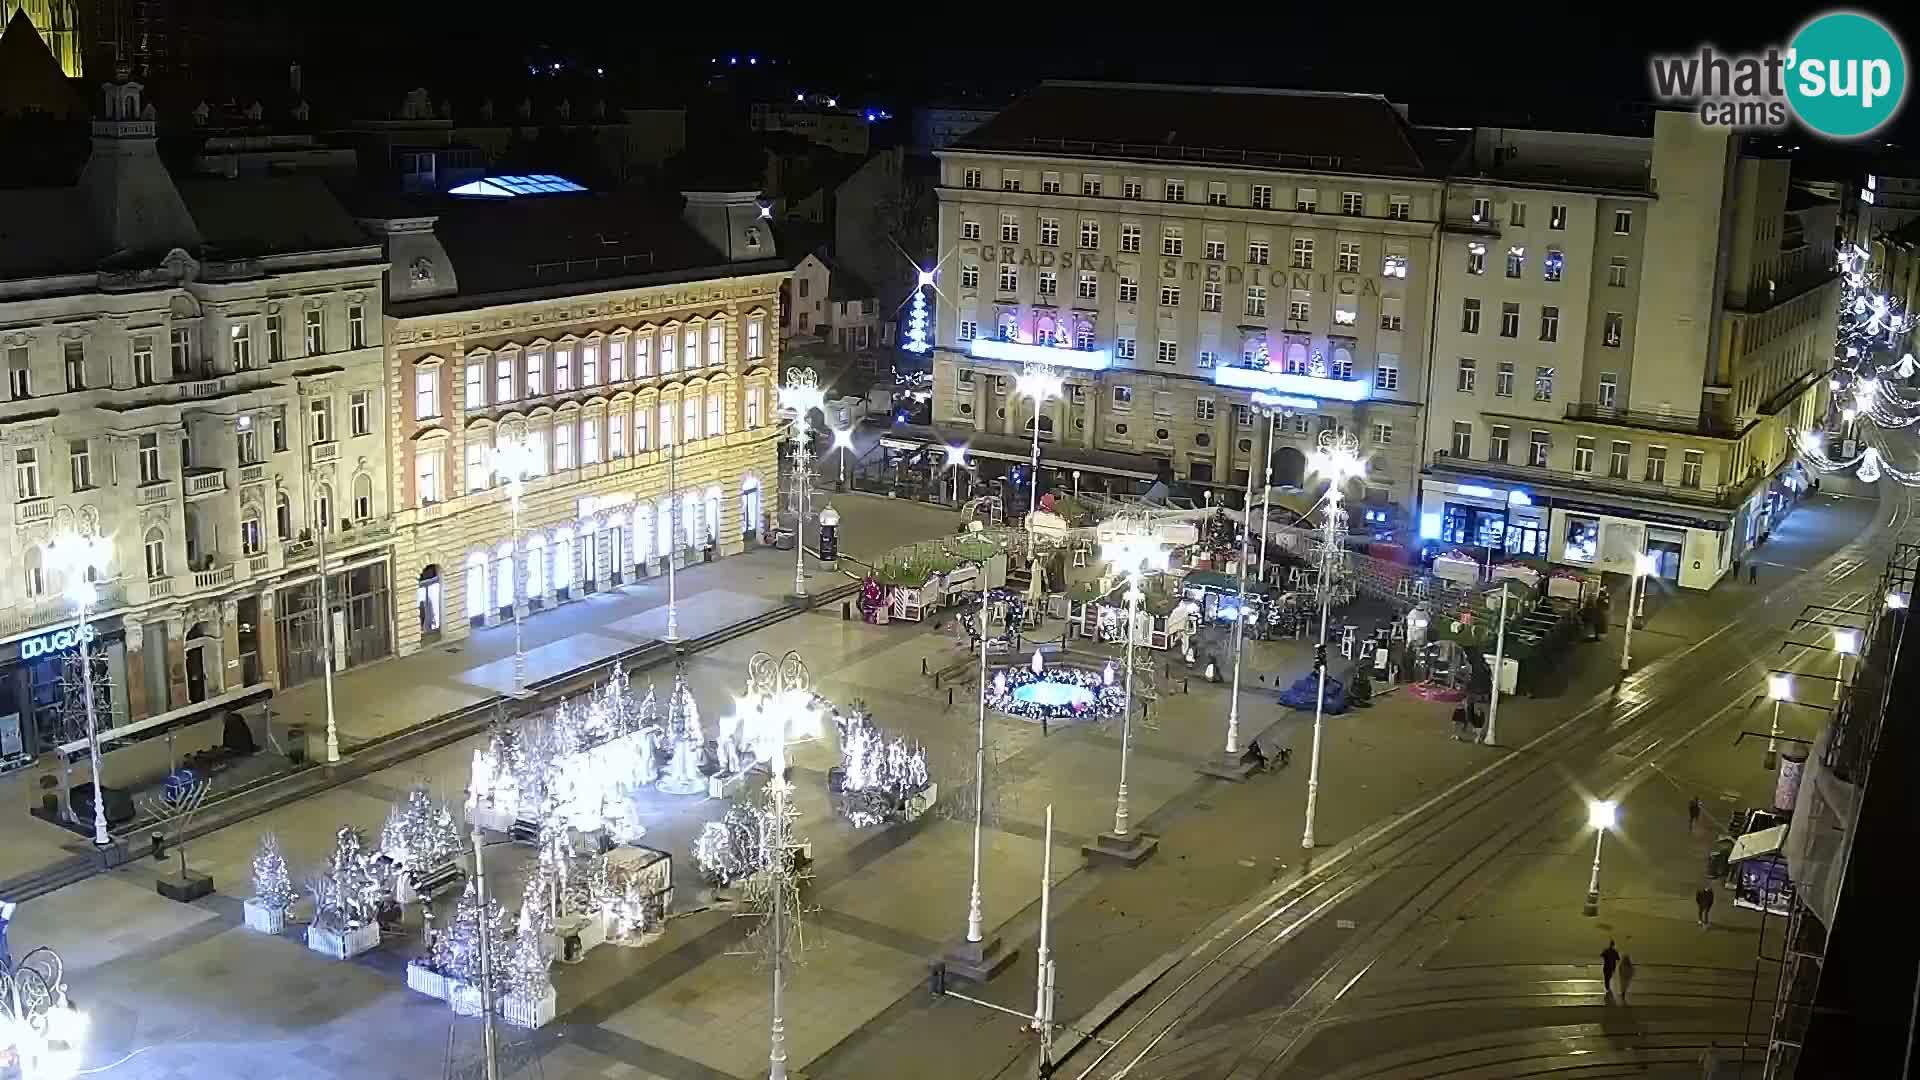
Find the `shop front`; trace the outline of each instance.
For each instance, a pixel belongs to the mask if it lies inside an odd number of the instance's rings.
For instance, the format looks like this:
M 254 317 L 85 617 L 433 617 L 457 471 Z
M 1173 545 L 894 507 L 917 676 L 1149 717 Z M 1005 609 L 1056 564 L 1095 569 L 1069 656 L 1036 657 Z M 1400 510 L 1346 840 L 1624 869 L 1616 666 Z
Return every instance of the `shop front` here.
M 1523 557 L 1546 557 L 1546 522 L 1530 491 L 1525 488 L 1429 481 L 1423 486 L 1420 537 L 1424 542 L 1455 546 L 1470 546 L 1506 556 Z
M 0 646 L 0 763 L 23 763 L 85 732 L 85 720 L 81 705 L 79 654 L 83 636 L 93 671 L 96 724 L 104 728 L 126 722 L 125 696 L 119 691 L 126 678 L 126 650 L 122 620 L 116 616 L 77 629 L 72 624 L 43 629 Z
M 387 555 L 329 572 L 326 601 L 332 618 L 331 637 L 335 671 L 347 670 L 392 655 L 392 602 Z M 279 651 L 281 686 L 288 689 L 323 675 L 326 637 L 322 628 L 319 580 L 314 577 L 279 588 L 274 599 L 275 636 Z

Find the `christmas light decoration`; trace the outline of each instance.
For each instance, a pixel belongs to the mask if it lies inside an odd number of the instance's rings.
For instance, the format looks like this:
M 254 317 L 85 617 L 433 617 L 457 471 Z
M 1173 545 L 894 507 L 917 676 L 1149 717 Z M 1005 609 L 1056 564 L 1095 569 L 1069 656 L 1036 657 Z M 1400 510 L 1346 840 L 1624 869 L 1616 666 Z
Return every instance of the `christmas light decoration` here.
M 1838 307 L 1834 365 L 1830 377 L 1829 425 L 1859 450 L 1843 460 L 1827 456 L 1828 439 L 1813 431 L 1792 432 L 1802 464 L 1821 472 L 1853 471 L 1864 484 L 1887 478 L 1908 486 L 1920 485 L 1920 473 L 1898 469 L 1889 464 L 1884 432 L 1920 425 L 1920 395 L 1910 394 L 1904 386 L 1920 369 L 1906 345 L 1915 326 L 1914 317 L 1893 298 L 1880 290 L 1880 276 L 1871 264 L 1869 251 L 1857 245 L 1844 245 L 1838 258 L 1844 290 Z
M 286 860 L 275 835 L 268 833 L 263 835 L 252 861 L 252 900 L 263 907 L 275 911 L 283 911 L 292 904 L 296 894 L 291 881 Z
M 909 797 L 925 791 L 931 782 L 925 748 L 902 737 L 888 738 L 873 722 L 870 712 L 856 704 L 847 714 L 835 716 L 841 747 L 841 810 L 855 829 L 905 819 Z
M 916 354 L 926 354 L 931 347 L 928 337 L 929 314 L 927 300 L 927 293 L 935 278 L 932 271 L 922 269 L 917 271 L 917 282 L 912 296 L 903 350 Z
M 1121 716 L 1126 692 L 1111 677 L 1111 664 L 1103 671 L 1056 665 L 1036 671 L 1027 665 L 995 672 L 987 694 L 987 706 L 1003 714 L 1031 722 L 1094 719 L 1103 720 Z

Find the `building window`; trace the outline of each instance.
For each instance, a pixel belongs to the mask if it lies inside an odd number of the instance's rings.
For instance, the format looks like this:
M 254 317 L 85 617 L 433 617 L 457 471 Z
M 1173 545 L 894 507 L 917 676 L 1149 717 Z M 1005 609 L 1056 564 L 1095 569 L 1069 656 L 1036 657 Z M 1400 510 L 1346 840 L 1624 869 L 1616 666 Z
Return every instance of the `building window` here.
M 416 449 L 416 501 L 421 505 L 441 502 L 443 497 L 441 482 L 443 470 L 443 450 L 438 447 Z
M 1094 301 L 1098 300 L 1098 277 L 1096 271 L 1083 271 L 1078 272 L 1076 296 L 1079 300 Z
M 353 304 L 348 307 L 348 322 L 350 347 L 356 349 L 368 347 L 365 306 L 361 304 Z
M 1623 317 L 1621 313 L 1615 312 L 1607 312 L 1604 319 L 1603 330 L 1603 346 L 1617 348 L 1621 346 L 1623 335 Z
M 281 491 L 276 495 L 275 514 L 277 540 L 285 541 L 290 540 L 293 534 L 293 525 L 291 514 L 290 498 L 285 491 Z
M 575 424 L 569 421 L 555 423 L 553 427 L 554 436 L 555 470 L 574 468 L 574 440 Z
M 1377 446 L 1384 447 L 1392 445 L 1393 439 L 1393 428 L 1391 423 L 1375 421 L 1372 425 L 1372 443 Z
M 1158 353 L 1157 362 L 1164 365 L 1171 365 L 1178 362 L 1178 342 L 1162 340 L 1158 343 Z
M 1490 430 L 1488 460 L 1496 462 L 1507 462 L 1509 458 L 1509 450 L 1511 438 L 1511 428 L 1503 425 L 1491 425 Z
M 514 359 L 510 356 L 502 356 L 495 361 L 496 373 L 495 393 L 494 400 L 496 404 L 503 404 L 515 400 L 514 383 Z
M 1631 443 L 1624 441 L 1613 441 L 1610 448 L 1609 477 L 1622 480 L 1627 479 L 1631 449 Z
M 1199 422 L 1212 422 L 1216 416 L 1216 407 L 1214 399 L 1206 397 L 1200 397 L 1195 399 L 1195 419 Z
M 1541 310 L 1540 341 L 1551 342 L 1557 341 L 1557 335 L 1559 316 L 1559 310 L 1557 306 L 1543 306 Z
M 1476 385 L 1477 363 L 1474 359 L 1462 358 L 1458 363 L 1456 386 L 1457 391 L 1464 393 L 1474 393 Z
M 1136 224 L 1122 224 L 1120 235 L 1120 250 L 1124 253 L 1137 253 L 1141 252 L 1142 236 L 1142 227 Z
M 1364 212 L 1364 197 L 1362 193 L 1354 192 L 1344 192 L 1342 198 L 1342 213 L 1348 216 L 1361 216 Z
M 1185 184 L 1183 180 L 1169 179 L 1163 182 L 1163 201 L 1171 203 L 1184 202 L 1185 194 Z
M 1631 210 L 1615 210 L 1613 232 L 1617 235 L 1627 235 L 1631 234 L 1632 214 Z
M 1452 425 L 1452 436 L 1450 454 L 1456 458 L 1466 459 L 1471 457 L 1472 443 L 1472 423 L 1463 421 L 1455 421 Z
M 1496 397 L 1511 398 L 1514 392 L 1515 370 L 1514 364 L 1510 362 L 1499 362 L 1497 366 L 1496 379 Z
M 1228 202 L 1228 189 L 1226 184 L 1218 182 L 1209 182 L 1208 186 L 1207 201 L 1208 205 L 1217 206 L 1226 206 Z
M 69 440 L 70 475 L 73 491 L 78 492 L 88 490 L 94 487 L 90 461 L 90 442 L 85 439 Z M 250 459 L 242 458 L 243 463 Z
M 1683 450 L 1682 472 L 1680 479 L 1681 486 L 1689 488 L 1700 488 L 1702 481 L 1704 457 L 1702 450 Z
M 633 338 L 634 362 L 633 374 L 635 378 L 645 378 L 654 375 L 653 354 L 654 339 L 652 333 L 642 333 Z M 749 334 L 750 344 L 755 332 L 757 319 L 749 322 Z
M 158 436 L 153 434 L 145 434 L 138 437 L 137 451 L 139 482 L 144 485 L 158 482 L 163 480 Z
M 1397 392 L 1399 381 L 1398 357 L 1385 354 L 1380 354 L 1376 362 L 1375 375 L 1375 388 L 1380 391 Z
M 1510 205 L 1510 224 L 1515 227 L 1524 227 L 1526 223 L 1526 203 L 1514 200 Z
M 1138 178 L 1128 177 L 1123 179 L 1123 197 L 1130 200 L 1140 200 L 1144 198 L 1144 183 Z
M 1612 372 L 1601 372 L 1598 379 L 1598 403 L 1602 408 L 1613 409 L 1617 398 L 1617 375 Z
M 1511 279 L 1518 279 L 1523 275 L 1525 259 L 1524 249 L 1519 247 L 1513 247 L 1508 251 L 1506 276 Z
M 270 363 L 282 361 L 285 356 L 283 339 L 284 335 L 283 318 L 279 313 L 266 315 L 265 325 L 266 329 L 266 345 L 267 359 Z
M 271 414 L 271 432 L 272 448 L 275 453 L 285 452 L 288 448 L 287 425 L 287 407 L 283 405 L 274 408 Z
M 324 334 L 323 313 L 320 309 L 310 308 L 303 312 L 306 356 L 323 354 L 325 345 Z
M 1016 215 L 1004 212 L 1001 216 L 1001 224 L 1000 229 L 1002 243 L 1019 243 L 1020 226 Z
M 1595 450 L 1595 440 L 1591 437 L 1576 437 L 1572 463 L 1573 471 L 1581 473 L 1591 473 L 1592 469 Z
M 1649 483 L 1664 483 L 1664 478 L 1667 450 L 1664 446 L 1650 446 L 1647 451 L 1645 465 L 1645 481 Z
M 86 389 L 84 343 L 77 341 L 63 342 L 63 357 L 65 373 L 66 387 L 69 392 Z
M 1120 302 L 1127 304 L 1138 303 L 1138 284 L 1137 279 L 1123 274 L 1119 279 L 1118 292 Z
M 981 239 L 981 226 L 979 221 L 968 220 L 962 222 L 962 240 L 977 241 Z
M 1000 292 L 1005 293 L 1015 292 L 1018 288 L 1018 272 L 1016 267 L 1004 262 L 999 265 L 999 277 L 998 288 Z
M 165 543 L 164 533 L 157 527 L 153 527 L 145 534 L 143 546 L 145 569 L 149 580 L 167 577 Z
M 1041 246 L 1053 247 L 1058 246 L 1060 227 L 1058 218 L 1042 217 L 1040 221 L 1039 240 Z
M 1180 287 L 1171 285 L 1161 285 L 1159 301 L 1162 307 L 1177 307 L 1180 302 Z
M 1381 310 L 1380 329 L 1388 331 L 1399 331 L 1403 330 L 1404 306 L 1403 298 L 1395 296 L 1388 296 L 1381 299 Z
M 1092 197 L 1100 197 L 1102 193 L 1102 178 L 1095 176 L 1087 176 L 1083 175 L 1081 187 L 1083 196 Z
M 1114 386 L 1112 390 L 1112 408 L 1118 411 L 1129 411 L 1133 400 L 1133 391 L 1131 387 L 1125 386 Z
M 1509 338 L 1517 338 L 1520 326 L 1520 304 L 1505 301 L 1502 305 L 1502 317 L 1500 335 Z
M 626 381 L 626 352 L 627 340 L 624 336 L 607 339 L 606 346 L 607 350 L 606 357 L 607 379 L 610 384 L 617 384 Z
M 583 389 L 599 385 L 598 344 L 593 342 L 586 342 L 579 347 L 580 363 L 580 384 Z M 717 321 L 709 324 L 709 334 L 708 349 L 710 358 L 717 355 L 720 350 L 720 325 Z
M 356 521 L 368 521 L 373 515 L 373 499 L 372 480 L 369 475 L 362 473 L 354 478 L 351 494 L 352 501 L 351 506 L 352 515 Z
M 1250 286 L 1246 288 L 1245 305 L 1245 315 L 1262 317 L 1266 316 L 1267 291 L 1264 286 Z
M 696 324 L 688 327 L 683 336 L 684 348 L 683 368 L 690 371 L 700 367 L 700 347 L 701 327 Z M 556 378 L 556 390 L 571 390 L 571 363 L 565 365 L 566 371 L 565 385 L 558 385 L 561 380 Z M 557 365 L 556 376 L 560 373 Z
M 1313 213 L 1317 211 L 1317 193 L 1316 189 L 1301 188 L 1296 190 L 1296 211 L 1303 213 Z
M 544 350 L 528 350 L 525 356 L 525 375 L 524 384 L 527 397 L 538 397 L 546 394 L 546 354 Z
M 470 433 L 466 443 L 465 478 L 465 490 L 469 493 L 477 492 L 485 489 L 491 481 L 487 466 L 490 448 L 484 438 L 478 433 Z
M 1163 255 L 1175 257 L 1182 255 L 1184 247 L 1182 228 L 1175 226 L 1165 226 L 1163 230 Z
M 1094 345 L 1094 336 L 1092 324 L 1082 320 L 1076 327 L 1074 339 L 1075 348 L 1084 351 L 1091 351 Z
M 1551 448 L 1551 437 L 1549 432 L 1541 430 L 1533 430 L 1530 434 L 1530 440 L 1528 464 L 1533 467 L 1544 468 L 1548 467 Z
M 1304 322 L 1311 319 L 1311 304 L 1310 295 L 1303 290 L 1292 290 L 1290 294 L 1288 319 L 1295 322 Z
M 1608 285 L 1612 287 L 1626 287 L 1628 283 L 1628 258 L 1624 256 L 1615 256 L 1610 258 L 1608 274 Z
M 1203 286 L 1203 311 L 1212 312 L 1219 312 L 1222 308 L 1222 285 L 1217 282 L 1206 282 Z
M 352 434 L 357 437 L 371 434 L 371 391 L 352 391 L 350 398 L 350 421 Z
M 1548 249 L 1543 261 L 1543 279 L 1547 282 L 1558 282 L 1562 279 L 1565 261 L 1563 252 L 1558 249 Z
M 485 359 L 474 359 L 468 361 L 464 367 L 464 386 L 465 408 L 467 412 L 481 411 L 487 405 L 485 382 Z
M 250 556 L 262 554 L 264 547 L 264 533 L 263 524 L 256 510 L 249 506 L 245 511 L 241 520 L 240 530 L 243 554 Z
M 759 316 L 750 317 L 747 323 L 747 351 L 749 359 L 757 359 L 765 356 L 764 339 L 764 319 Z
M 173 374 L 177 376 L 185 376 L 191 372 L 193 365 L 193 335 L 191 326 L 173 327 L 170 333 L 170 358 Z
M 1059 194 L 1061 190 L 1060 174 L 1053 172 L 1043 173 L 1041 192 L 1047 194 Z
M 1219 364 L 1220 354 L 1211 350 L 1200 350 L 1196 355 L 1196 367 L 1202 369 L 1213 369 Z
M 627 454 L 626 427 L 626 413 L 623 409 L 615 408 L 607 415 L 607 450 L 609 459 L 624 458 Z
M 138 386 L 153 385 L 159 381 L 155 367 L 155 354 L 154 339 L 150 336 L 143 335 L 132 338 L 132 359 L 134 380 Z
M 1117 358 L 1130 360 L 1135 358 L 1137 354 L 1137 340 L 1132 337 L 1117 337 L 1115 343 L 1115 354 Z
M 1273 188 L 1268 185 L 1253 185 L 1250 189 L 1250 207 L 1262 209 L 1271 209 L 1273 204 Z
M 1410 219 L 1410 198 L 1403 195 L 1390 196 L 1388 216 L 1390 220 L 1397 220 L 1404 221 Z
M 1022 187 L 1022 179 L 1017 173 L 1003 172 L 1002 190 L 1012 192 L 1019 192 Z
M 1270 244 L 1265 241 L 1255 241 L 1248 244 L 1247 262 L 1257 265 L 1268 265 L 1270 261 Z
M 1309 269 L 1313 268 L 1314 248 L 1314 243 L 1313 239 L 1305 237 L 1294 238 L 1292 249 L 1292 267 L 1299 269 Z
M 1355 242 L 1347 242 L 1343 241 L 1338 244 L 1337 271 L 1343 273 L 1358 273 L 1360 265 L 1360 245 Z
M 1490 198 L 1474 198 L 1471 219 L 1477 223 L 1492 223 L 1492 203 Z
M 1556 204 L 1550 207 L 1549 228 L 1558 231 L 1564 231 L 1567 226 L 1567 206 Z
M 17 499 L 24 500 L 40 497 L 40 481 L 36 450 L 29 448 L 23 448 L 16 451 L 16 461 L 15 474 Z
M 1057 272 L 1049 270 L 1043 270 L 1038 273 L 1038 296 L 1049 300 L 1057 295 Z
M 1084 220 L 1080 223 L 1079 236 L 1079 246 L 1083 249 L 1095 249 L 1099 248 L 1100 228 L 1098 221 Z
M 326 396 L 309 400 L 310 443 L 324 443 L 333 441 L 333 430 L 331 420 L 331 399 Z
M 1480 327 L 1481 304 L 1477 298 L 1467 298 L 1463 300 L 1461 329 L 1462 333 L 1478 334 Z
M 983 185 L 982 170 L 977 168 L 969 168 L 963 171 L 963 187 L 970 189 L 980 189 Z
M 958 325 L 959 341 L 964 342 L 969 342 L 975 339 L 977 335 L 977 320 L 960 320 Z
M 416 421 L 424 421 L 440 417 L 438 396 L 439 382 L 439 369 L 434 367 L 417 369 L 415 375 Z

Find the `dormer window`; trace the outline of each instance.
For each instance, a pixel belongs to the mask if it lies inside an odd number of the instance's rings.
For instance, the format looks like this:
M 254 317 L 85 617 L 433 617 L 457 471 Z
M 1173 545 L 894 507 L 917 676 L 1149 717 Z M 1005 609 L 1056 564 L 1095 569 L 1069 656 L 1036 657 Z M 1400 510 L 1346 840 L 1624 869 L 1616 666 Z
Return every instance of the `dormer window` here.
M 756 248 L 760 246 L 759 231 L 756 227 L 748 227 L 745 231 L 745 243 L 750 248 Z

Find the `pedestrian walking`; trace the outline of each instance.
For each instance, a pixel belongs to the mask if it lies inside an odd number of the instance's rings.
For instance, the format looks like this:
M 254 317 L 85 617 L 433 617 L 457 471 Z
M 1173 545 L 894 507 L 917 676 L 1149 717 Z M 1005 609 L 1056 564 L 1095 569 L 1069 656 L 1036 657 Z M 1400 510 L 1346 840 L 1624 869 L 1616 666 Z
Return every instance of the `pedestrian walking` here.
M 1701 801 L 1697 796 L 1691 799 L 1688 805 L 1688 816 L 1690 832 L 1695 831 L 1703 809 Z
M 1711 885 L 1705 885 L 1696 894 L 1695 898 L 1698 911 L 1698 923 L 1703 928 L 1710 927 L 1710 914 L 1715 898 L 1715 893 Z
M 1749 584 L 1757 584 L 1757 577 L 1759 566 L 1757 562 L 1749 564 L 1748 569 Z
M 1607 994 L 1611 996 L 1613 979 L 1620 960 L 1620 955 L 1615 947 L 1614 941 L 1610 939 L 1607 946 L 1600 955 L 1603 963 L 1603 984 Z
M 1618 974 L 1620 985 L 1620 999 L 1623 1004 L 1626 1000 L 1634 974 L 1634 964 L 1630 955 L 1622 955 L 1619 963 Z

